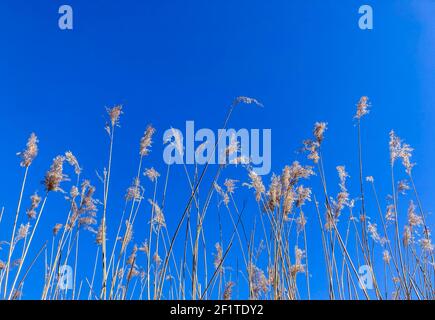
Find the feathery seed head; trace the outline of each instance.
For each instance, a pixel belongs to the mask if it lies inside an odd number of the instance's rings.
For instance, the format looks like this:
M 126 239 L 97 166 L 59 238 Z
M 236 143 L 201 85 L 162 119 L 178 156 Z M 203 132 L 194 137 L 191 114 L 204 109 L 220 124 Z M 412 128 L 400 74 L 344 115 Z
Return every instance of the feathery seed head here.
M 234 100 L 232 105 L 235 106 L 241 103 L 248 104 L 254 104 L 260 107 L 264 107 L 263 104 L 262 104 L 257 100 L 256 99 L 244 96 L 240 96 L 235 99 Z
M 229 179 L 227 178 L 224 182 L 224 186 L 226 187 L 228 195 L 229 194 L 233 194 L 235 190 L 236 186 L 235 186 L 238 181 L 239 180 Z
M 111 108 L 106 108 L 107 113 L 108 113 L 112 128 L 119 124 L 119 119 L 123 112 L 122 110 L 122 106 L 120 105 L 118 105 Z
M 140 146 L 140 155 L 142 156 L 146 156 L 148 155 L 150 151 L 149 148 L 151 147 L 152 143 L 152 137 L 154 134 L 156 130 L 150 125 L 149 124 L 142 138 L 141 137 Z
M 20 165 L 23 167 L 29 167 L 38 154 L 38 142 L 37 136 L 33 133 L 32 133 L 29 138 L 26 145 L 26 149 L 23 151 L 16 154 L 21 157 L 21 161 Z
M 80 174 L 82 170 L 79 165 L 77 158 L 75 157 L 71 151 L 67 151 L 65 154 L 65 158 L 68 163 L 73 167 L 76 175 L 78 175 Z
M 34 219 L 36 216 L 37 215 L 36 210 L 38 207 L 40 203 L 41 199 L 41 197 L 39 197 L 37 193 L 34 193 L 31 197 L 31 205 L 29 209 L 27 209 L 27 215 L 29 219 Z
M 370 102 L 369 104 L 369 99 L 367 96 L 362 96 L 357 104 L 357 112 L 355 116 L 355 118 L 360 119 L 365 115 L 367 115 L 369 112 Z
M 419 226 L 423 224 L 423 220 L 422 217 L 417 214 L 415 210 L 416 208 L 416 207 L 411 199 L 409 206 L 408 207 L 408 224 L 411 228 L 417 226 Z
M 49 170 L 45 175 L 44 184 L 47 192 L 54 191 L 54 192 L 61 191 L 60 186 L 61 181 L 66 181 L 67 177 L 63 172 L 63 165 L 65 160 L 65 156 L 57 156 L 53 161 L 53 162 Z
M 232 294 L 232 289 L 235 285 L 235 283 L 231 281 L 230 281 L 225 284 L 225 287 L 223 295 L 223 299 L 226 300 L 231 300 Z
M 59 223 L 57 223 L 53 228 L 53 235 L 56 236 L 61 229 L 63 225 Z
M 388 250 L 384 250 L 383 253 L 383 260 L 386 264 L 390 264 L 391 258 L 391 257 Z
M 152 167 L 150 168 L 145 170 L 144 175 L 149 178 L 152 182 L 155 182 L 158 178 L 161 175 Z
M 324 138 L 324 132 L 326 131 L 327 127 L 327 123 L 325 122 L 316 122 L 314 126 L 313 134 L 319 144 L 321 144 Z

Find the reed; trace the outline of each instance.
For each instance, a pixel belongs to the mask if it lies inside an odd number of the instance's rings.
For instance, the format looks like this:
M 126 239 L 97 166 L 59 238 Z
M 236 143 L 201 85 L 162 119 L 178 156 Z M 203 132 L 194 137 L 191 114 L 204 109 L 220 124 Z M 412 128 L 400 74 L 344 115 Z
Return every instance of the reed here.
M 3 217 L 10 211 L 2 207 L 0 211 L 0 225 L 9 239 L 0 243 L 0 266 L 0 295 L 5 299 L 31 299 L 23 285 L 35 276 L 35 266 L 45 253 L 44 274 L 40 299 L 112 299 L 233 299 L 237 298 L 291 300 L 313 298 L 313 281 L 319 289 L 319 280 L 328 294 L 324 299 L 435 299 L 435 263 L 429 217 L 414 180 L 413 149 L 392 130 L 389 137 L 390 175 L 376 179 L 389 181 L 391 193 L 384 199 L 373 176 L 364 176 L 370 170 L 363 160 L 370 155 L 370 146 L 366 146 L 364 135 L 367 130 L 363 125 L 371 108 L 369 98 L 365 96 L 357 101 L 354 119 L 356 126 L 356 173 L 359 192 L 353 196 L 350 191 L 353 181 L 344 164 L 330 168 L 325 146 L 334 142 L 328 140 L 327 122 L 316 122 L 309 138 L 303 141 L 302 157 L 269 176 L 257 176 L 250 161 L 243 161 L 236 180 L 225 165 L 166 166 L 148 161 L 156 129 L 148 124 L 138 145 L 137 169 L 132 172 L 132 182 L 123 196 L 112 191 L 111 184 L 120 182 L 112 179 L 112 171 L 120 167 L 112 162 L 115 151 L 115 135 L 124 109 L 119 105 L 107 109 L 108 156 L 103 174 L 98 176 L 102 186 L 101 190 L 86 179 L 78 160 L 71 151 L 56 157 L 42 180 L 46 192 L 41 196 L 33 192 L 26 214 L 22 213 L 23 200 L 28 196 L 27 180 L 38 174 L 29 169 L 39 153 L 37 136 L 31 133 L 24 151 L 18 153 L 22 169 L 18 200 L 10 226 L 6 226 Z M 65 199 L 64 215 L 58 213 L 59 222 L 47 230 L 40 227 L 49 211 L 48 199 L 60 195 Z M 257 100 L 247 97 L 237 97 L 229 107 L 222 128 L 227 128 L 235 111 L 250 112 L 241 105 L 262 105 Z M 172 181 L 178 169 L 184 177 L 188 196 L 184 203 L 174 203 Z M 63 288 L 61 267 L 73 263 L 72 290 Z M 225 149 L 225 157 L 237 155 L 241 148 L 236 140 Z M 372 286 L 368 287 L 361 281 L 361 266 L 368 268 L 370 272 L 365 278 Z M 313 253 L 323 253 L 323 265 L 313 266 Z M 115 197 L 124 197 L 124 207 L 119 210 L 112 205 Z M 175 134 L 175 141 L 169 141 L 180 154 L 183 149 Z M 88 264 L 83 259 L 83 250 L 94 255 Z M 326 174 L 336 169 L 338 185 Z M 208 159 L 214 158 L 220 140 L 219 136 Z M 65 164 L 75 177 L 72 182 L 66 173 Z M 318 243 L 313 241 L 313 232 L 317 232 Z M 155 168 L 162 167 L 163 178 Z M 218 241 L 211 241 L 217 231 Z M 208 223 L 213 217 L 218 223 Z M 90 236 L 94 243 L 85 242 Z M 178 179 L 177 188 L 184 183 Z M 118 221 L 112 226 L 107 222 Z M 181 211 L 174 210 L 177 204 Z

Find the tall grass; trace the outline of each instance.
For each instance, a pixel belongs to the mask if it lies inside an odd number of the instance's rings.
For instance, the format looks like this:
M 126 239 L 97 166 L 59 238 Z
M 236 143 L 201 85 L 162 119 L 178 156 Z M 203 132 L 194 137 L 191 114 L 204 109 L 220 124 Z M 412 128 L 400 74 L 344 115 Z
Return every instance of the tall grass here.
M 355 118 L 359 194 L 351 195 L 348 190 L 349 176 L 344 165 L 336 164 L 338 186 L 327 180 L 327 155 L 322 152 L 327 140 L 327 122 L 316 122 L 311 137 L 303 141 L 302 149 L 307 159 L 287 164 L 279 174 L 272 174 L 270 178 L 257 175 L 248 160 L 237 156 L 235 162 L 242 165 L 243 182 L 233 179 L 228 175 L 227 165 L 180 166 L 166 165 L 164 175 L 160 174 L 148 161 L 156 131 L 150 124 L 139 141 L 137 170 L 125 195 L 117 194 L 112 187 L 113 156 L 117 148 L 116 133 L 123 114 L 121 105 L 107 109 L 108 154 L 105 167 L 95 186 L 85 178 L 78 160 L 71 151 L 55 157 L 43 180 L 45 191 L 42 197 L 33 192 L 25 215 L 22 207 L 28 193 L 27 182 L 30 177 L 42 175 L 29 169 L 38 156 L 38 140 L 35 134 L 31 135 L 23 152 L 19 153 L 23 170 L 16 208 L 1 208 L 0 213 L 1 240 L 0 263 L 0 294 L 5 299 L 32 299 L 40 289 L 40 299 L 235 299 L 239 298 L 289 300 L 313 298 L 313 280 L 317 291 L 322 288 L 327 295 L 315 298 L 341 299 L 434 299 L 435 263 L 428 217 L 413 178 L 412 148 L 391 131 L 389 147 L 390 175 L 378 178 L 391 180 L 391 193 L 383 204 L 374 176 L 365 176 L 364 154 L 370 152 L 370 146 L 364 147 L 364 122 L 370 107 L 369 99 L 363 96 L 357 104 Z M 172 211 L 166 215 L 172 196 L 168 191 L 174 171 L 180 169 L 185 176 L 188 194 L 181 211 Z M 38 228 L 50 198 L 63 196 L 66 202 L 64 220 L 48 230 Z M 239 96 L 229 107 L 221 129 L 227 128 L 235 110 L 246 105 L 262 106 L 256 99 Z M 212 242 L 205 224 L 211 213 L 217 217 L 218 242 Z M 64 266 L 72 266 L 73 274 L 72 287 L 65 288 Z M 183 149 L 181 139 L 174 130 L 174 139 L 168 142 L 182 155 Z M 233 141 L 224 152 L 226 157 L 238 155 L 239 144 Z M 135 238 L 138 221 L 145 226 L 145 240 Z M 324 264 L 312 266 L 313 253 L 323 253 Z M 248 205 L 240 195 L 248 187 L 253 193 Z M 80 255 L 83 249 L 95 253 L 85 264 Z M 115 208 L 113 199 L 124 197 L 124 209 Z M 37 275 L 37 263 L 45 265 L 43 275 Z M 220 135 L 208 160 L 216 156 Z M 12 211 L 11 225 L 1 225 Z M 25 282 L 32 284 L 32 292 L 26 295 Z M 35 243 L 35 233 L 46 242 Z M 35 287 L 38 278 L 43 280 L 40 288 Z M 95 241 L 91 243 L 85 242 L 90 234 Z M 145 183 L 153 186 L 145 190 Z M 333 197 L 331 190 L 339 190 Z M 116 225 L 107 224 L 117 219 Z M 368 274 L 362 275 L 361 266 Z

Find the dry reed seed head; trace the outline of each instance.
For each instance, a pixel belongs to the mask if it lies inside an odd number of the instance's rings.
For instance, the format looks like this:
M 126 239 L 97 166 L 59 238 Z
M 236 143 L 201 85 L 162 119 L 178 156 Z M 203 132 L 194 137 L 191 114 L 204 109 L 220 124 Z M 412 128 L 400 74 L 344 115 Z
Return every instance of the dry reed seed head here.
M 37 215 L 36 210 L 38 207 L 41 201 L 41 197 L 36 193 L 34 193 L 31 197 L 31 204 L 30 208 L 27 209 L 27 212 L 26 212 L 29 219 L 34 219 L 36 216 Z
M 350 177 L 348 173 L 346 171 L 345 166 L 337 166 L 336 168 L 337 170 L 340 182 L 339 186 L 340 186 L 341 191 L 347 191 L 346 184 L 346 179 Z
M 216 243 L 215 246 L 216 252 L 214 255 L 214 266 L 216 270 L 220 267 L 219 272 L 223 272 L 222 261 L 223 263 L 223 250 L 221 245 L 219 244 L 221 243 Z
M 72 202 L 71 209 L 72 214 L 71 215 L 68 221 L 67 220 L 66 228 L 68 231 L 74 228 L 74 227 L 76 223 L 79 219 L 80 215 L 76 204 L 74 203 L 76 202 Z
M 118 279 L 122 279 L 124 275 L 124 268 L 121 267 L 118 271 L 116 276 L 117 276 Z
M 269 282 L 265 275 L 263 271 L 252 263 L 251 262 L 248 266 L 248 276 L 249 282 L 251 286 L 253 294 L 253 299 L 258 299 L 261 293 L 266 293 L 269 289 Z
M 13 268 L 18 266 L 22 263 L 22 259 L 20 258 L 13 260 L 11 265 L 12 265 Z
M 132 240 L 133 236 L 133 226 L 129 220 L 127 220 L 125 221 L 126 229 L 123 239 L 121 249 L 121 254 L 125 251 L 128 245 Z
M 382 258 L 384 262 L 384 263 L 389 264 L 390 264 L 391 258 L 390 254 L 388 250 L 384 250 L 383 252 L 383 256 Z
M 53 161 L 53 162 L 49 170 L 45 175 L 44 184 L 47 192 L 54 191 L 54 192 L 61 191 L 60 186 L 61 182 L 66 181 L 67 177 L 63 172 L 63 165 L 65 160 L 65 156 L 57 156 Z
M 224 186 L 226 187 L 226 191 L 228 194 L 232 194 L 234 193 L 236 188 L 236 184 L 238 181 L 239 180 L 230 179 L 226 178 L 224 182 Z
M 235 283 L 231 281 L 229 281 L 225 283 L 224 291 L 223 296 L 223 300 L 231 300 L 232 296 L 232 290 L 235 285 Z
M 413 243 L 413 238 L 411 228 L 407 225 L 404 226 L 403 239 L 403 243 L 404 247 L 408 247 L 409 245 L 409 244 Z
M 227 206 L 229 202 L 229 197 L 227 193 L 215 182 L 213 184 L 214 188 L 216 191 L 222 198 L 221 202 L 222 202 Z
M 367 176 L 366 179 L 367 183 L 368 182 L 374 183 L 374 177 L 372 176 Z
M 89 231 L 93 231 L 93 230 L 92 226 L 97 224 L 97 222 L 95 218 L 91 216 L 87 216 L 85 217 L 79 218 L 79 222 L 78 225 L 81 229 L 81 227 Z
M 398 138 L 393 130 L 391 130 L 389 134 L 390 138 L 389 142 L 390 156 L 390 160 L 393 165 L 399 156 L 401 147 L 401 140 Z
M 307 187 L 307 188 L 302 185 L 301 185 L 296 188 L 297 199 L 296 200 L 296 207 L 300 208 L 301 207 L 308 201 L 311 201 L 311 193 L 312 193 L 311 189 Z
M 82 185 L 82 190 L 81 197 L 82 197 L 79 210 L 80 214 L 88 213 L 89 214 L 93 216 L 94 216 L 97 210 L 96 206 L 98 202 L 99 201 L 93 198 L 96 190 L 96 188 L 88 183 Z
M 110 120 L 112 128 L 118 125 L 119 125 L 119 120 L 121 115 L 123 114 L 122 107 L 121 105 L 118 105 L 111 108 L 106 108 L 106 110 Z
M 126 200 L 129 201 L 133 200 L 134 201 L 139 201 L 144 198 L 142 196 L 143 191 L 143 187 L 140 184 L 140 179 L 136 177 L 136 178 L 133 179 L 133 181 L 132 185 L 128 187 L 125 197 Z
M 70 190 L 70 196 L 72 200 L 73 200 L 79 196 L 79 192 L 78 188 L 74 185 L 73 185 Z
M 308 152 L 308 154 L 307 158 L 315 163 L 318 163 L 320 159 L 319 153 L 318 150 L 320 146 L 320 145 L 317 141 L 313 141 L 313 140 L 308 139 L 303 141 L 303 146 L 304 144 L 303 150 L 307 152 Z
M 144 175 L 150 179 L 150 181 L 155 182 L 160 176 L 160 174 L 152 167 L 150 168 L 145 170 Z
M 80 175 L 82 169 L 81 169 L 77 159 L 70 150 L 65 153 L 65 158 L 69 165 L 73 167 L 76 175 Z
M 307 220 L 305 216 L 304 212 L 300 211 L 299 216 L 296 221 L 297 225 L 297 231 L 300 232 L 304 230 L 307 222 Z
M 250 170 L 248 174 L 251 181 L 251 183 L 249 184 L 243 184 L 251 188 L 253 188 L 255 192 L 256 200 L 258 203 L 261 199 L 261 195 L 265 192 L 265 188 L 263 183 L 261 177 L 258 175 L 252 170 Z
M 407 215 L 408 213 L 408 224 L 411 228 L 423 225 L 423 221 L 422 217 L 417 214 L 416 215 L 415 209 L 416 211 L 416 206 L 415 206 L 413 201 L 411 200 L 409 205 Z
M 249 157 L 242 155 L 240 156 L 238 156 L 232 159 L 230 159 L 229 163 L 233 165 L 238 165 L 247 166 L 251 163 L 251 159 Z
M 153 218 L 151 222 L 152 224 L 157 226 L 157 228 L 165 227 L 166 226 L 165 219 L 163 212 L 158 204 L 154 201 L 150 199 L 148 199 L 148 202 L 151 204 L 153 212 Z
M 305 271 L 305 267 L 303 263 L 302 265 L 302 259 L 304 258 L 305 254 L 305 252 L 296 246 L 295 247 L 294 251 L 295 255 L 295 262 L 290 268 L 290 272 L 293 277 L 294 277 L 299 273 L 304 273 Z
M 141 139 L 140 144 L 140 153 L 139 151 L 140 156 L 146 156 L 149 154 L 151 145 L 152 145 L 152 138 L 156 130 L 150 125 L 149 124 L 145 131 L 144 135 Z
M 402 163 L 405 168 L 407 173 L 411 174 L 412 169 L 415 165 L 415 163 L 412 163 L 411 160 L 413 149 L 407 144 L 402 142 L 402 140 L 397 136 L 393 130 L 390 133 L 390 141 L 389 143 L 391 164 L 394 165 L 394 162 L 399 159 L 402 159 Z
M 313 134 L 319 144 L 321 144 L 324 138 L 324 134 L 327 128 L 327 123 L 325 122 L 316 122 L 314 126 Z
M 349 193 L 345 190 L 346 191 L 341 191 L 337 194 L 337 198 L 336 200 L 331 198 L 332 207 L 333 211 L 334 217 L 337 218 L 341 215 L 341 213 L 345 206 L 349 206 L 350 207 L 349 197 Z
M 271 182 L 269 186 L 268 195 L 268 205 L 270 210 L 273 211 L 280 203 L 282 186 L 281 185 L 281 179 L 280 177 L 273 174 L 271 180 Z
M 4 270 L 6 267 L 6 265 L 4 261 L 0 260 L 0 271 Z
M 297 194 L 294 188 L 289 188 L 291 189 L 288 189 L 284 196 L 282 209 L 284 217 L 284 219 L 288 221 L 288 216 L 293 210 L 294 205 L 297 198 Z
M 355 117 L 355 118 L 360 119 L 365 115 L 367 115 L 369 112 L 370 102 L 369 104 L 369 99 L 367 96 L 362 96 L 357 104 L 357 111 Z
M 394 205 L 393 204 L 389 204 L 387 207 L 386 216 L 385 215 L 386 220 L 392 222 L 390 221 L 395 221 L 396 216 L 395 209 Z
M 240 144 L 236 137 L 235 138 L 235 134 L 232 134 L 230 138 L 230 142 L 228 146 L 228 147 L 225 148 L 224 153 L 225 159 L 229 158 L 230 157 L 235 154 L 237 154 L 240 150 Z
M 142 252 L 147 255 L 149 254 L 149 247 L 148 240 L 145 240 L 142 244 L 138 249 L 141 253 Z
M 103 227 L 103 222 L 102 220 L 98 228 L 98 230 L 96 236 L 96 244 L 98 245 L 102 245 L 103 241 L 103 232 L 105 232 L 104 228 Z
M 28 235 L 30 230 L 30 223 L 26 223 L 28 224 L 21 224 L 17 232 L 14 240 L 14 246 L 20 241 L 23 239 L 27 238 Z
M 410 187 L 407 181 L 408 180 L 402 180 L 398 182 L 397 189 L 400 194 L 404 195 L 406 194 L 406 190 L 410 190 Z
M 262 103 L 261 103 L 257 100 L 256 99 L 244 96 L 240 96 L 236 98 L 235 98 L 232 104 L 234 106 L 235 106 L 241 103 L 248 104 L 254 104 L 260 107 L 264 107 Z
M 127 276 L 127 281 L 131 281 L 132 278 L 137 277 L 140 273 L 137 269 L 136 267 L 132 266 L 130 269 L 130 270 Z
M 311 166 L 302 166 L 298 161 L 294 161 L 291 166 L 285 166 L 282 172 L 281 176 L 282 192 L 286 192 L 288 188 L 295 185 L 301 179 L 307 179 L 311 176 L 314 175 L 314 171 L 313 171 Z
M 291 170 L 290 166 L 285 166 L 282 171 L 281 178 L 281 183 L 282 191 L 280 192 L 284 193 L 287 192 L 290 186 L 291 174 Z
M 381 237 L 378 232 L 377 225 L 378 224 L 373 224 L 370 222 L 368 222 L 368 224 L 367 228 L 369 236 L 371 237 L 374 242 L 379 243 L 383 243 L 383 239 Z
M 434 251 L 434 246 L 431 242 L 431 239 L 429 238 L 422 238 L 420 241 L 421 248 L 422 248 L 424 252 L 428 253 L 432 253 L 433 249 Z
M 137 245 L 134 245 L 134 246 L 131 253 L 130 254 L 126 262 L 127 265 L 133 266 L 135 263 L 135 262 L 137 255 L 138 248 Z
M 155 252 L 153 256 L 153 260 L 157 267 L 158 266 L 161 264 L 162 260 L 159 254 L 157 253 L 159 252 Z
M 53 235 L 56 236 L 61 229 L 62 229 L 63 225 L 59 223 L 57 223 L 53 228 Z
M 37 136 L 33 133 L 31 133 L 26 145 L 26 149 L 23 151 L 16 154 L 21 157 L 21 161 L 20 165 L 23 167 L 29 167 L 38 154 L 38 142 Z

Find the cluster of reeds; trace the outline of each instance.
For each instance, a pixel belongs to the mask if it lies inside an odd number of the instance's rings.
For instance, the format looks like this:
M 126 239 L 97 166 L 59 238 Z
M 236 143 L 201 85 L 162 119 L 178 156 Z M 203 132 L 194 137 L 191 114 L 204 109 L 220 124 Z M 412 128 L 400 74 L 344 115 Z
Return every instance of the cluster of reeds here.
M 296 161 L 284 167 L 279 175 L 273 173 L 267 186 L 264 182 L 267 178 L 257 175 L 247 160 L 242 159 L 245 182 L 225 176 L 227 166 L 196 165 L 192 168 L 181 165 L 190 193 L 181 211 L 165 214 L 166 203 L 172 199 L 167 192 L 172 165 L 166 165 L 163 176 L 147 162 L 156 130 L 149 124 L 138 144 L 138 165 L 129 188 L 123 196 L 125 201 L 121 216 L 111 205 L 111 199 L 119 195 L 111 193 L 112 158 L 116 148 L 115 135 L 123 113 L 121 105 L 107 109 L 108 159 L 102 174 L 98 176 L 99 188 L 83 177 L 79 162 L 71 151 L 55 157 L 43 179 L 44 194 L 31 194 L 27 210 L 22 210 L 28 177 L 38 152 L 38 138 L 32 133 L 24 151 L 19 153 L 24 174 L 11 228 L 2 226 L 1 238 L 9 237 L 0 243 L 0 292 L 3 299 L 38 298 L 26 295 L 24 286 L 36 263 L 45 255 L 43 281 L 40 293 L 40 299 L 228 299 L 240 298 L 261 299 L 312 299 L 312 278 L 323 282 L 331 299 L 433 299 L 435 282 L 434 248 L 425 211 L 413 180 L 412 148 L 391 131 L 389 144 L 391 191 L 384 205 L 378 195 L 374 178 L 364 174 L 362 141 L 362 121 L 368 113 L 370 105 L 367 97 L 362 97 L 357 104 L 355 119 L 358 137 L 359 193 L 353 197 L 348 192 L 348 174 L 344 165 L 337 166 L 338 192 L 334 197 L 329 193 L 322 151 L 327 129 L 326 122 L 315 123 L 312 137 L 302 142 L 307 164 Z M 62 194 L 67 204 L 64 216 L 50 231 L 38 229 L 47 201 Z M 79 271 L 80 235 L 89 231 L 95 240 L 93 269 Z M 204 227 L 207 215 L 217 213 L 220 221 L 225 218 L 230 224 L 219 223 L 219 242 L 210 244 Z M 237 200 L 237 189 L 251 188 L 257 212 L 245 212 L 246 206 Z M 226 129 L 235 108 L 242 104 L 261 105 L 256 99 L 239 96 L 230 106 L 222 128 Z M 315 247 L 324 255 L 324 267 L 310 268 L 309 258 Z M 322 243 L 308 242 L 307 223 L 317 224 Z M 73 265 L 73 283 L 64 288 L 64 266 Z M 143 225 L 146 219 L 147 235 L 142 241 L 134 238 L 136 224 Z M 234 140 L 225 151 L 227 158 L 239 152 L 239 144 Z M 181 154 L 183 147 L 175 133 L 171 143 Z M 46 237 L 46 243 L 33 242 L 36 231 Z M 310 185 L 311 181 L 322 186 L 317 194 Z M 362 281 L 361 266 L 365 266 L 368 276 Z M 219 198 L 217 211 L 212 204 L 216 194 Z M 108 215 L 112 220 L 118 219 L 117 225 L 108 225 Z M 1 209 L 0 224 L 4 215 L 12 211 Z M 398 206 L 406 200 L 410 201 L 406 209 Z M 237 266 L 231 258 L 233 252 L 237 252 Z M 375 212 L 367 206 L 368 199 L 374 204 Z M 398 172 L 407 179 L 396 179 Z M 153 187 L 145 191 L 145 182 Z M 212 151 L 216 153 L 219 137 Z

